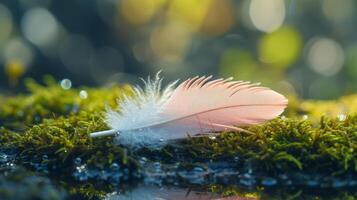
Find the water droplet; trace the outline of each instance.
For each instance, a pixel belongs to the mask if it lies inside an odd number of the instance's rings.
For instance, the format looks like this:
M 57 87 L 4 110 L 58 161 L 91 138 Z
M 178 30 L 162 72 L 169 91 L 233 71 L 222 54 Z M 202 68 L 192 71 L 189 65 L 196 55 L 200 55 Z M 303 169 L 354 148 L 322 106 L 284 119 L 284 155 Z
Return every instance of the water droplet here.
M 10 162 L 6 163 L 6 165 L 10 167 L 14 167 L 16 165 L 14 163 Z
M 73 175 L 75 179 L 80 181 L 84 181 L 88 180 L 89 176 L 89 174 L 85 164 L 83 165 L 77 166 L 75 172 L 74 171 Z
M 173 168 L 176 169 L 178 169 L 180 166 L 181 165 L 180 162 L 177 162 L 175 163 Z
M 253 171 L 252 168 L 249 168 L 247 172 L 248 174 L 252 174 Z
M 339 116 L 338 114 L 338 118 L 340 121 L 344 121 L 346 119 L 346 115 L 344 114 L 340 114 Z
M 47 159 L 48 161 L 48 155 L 43 155 L 42 158 L 42 160 L 46 161 Z
M 37 123 L 41 122 L 42 119 L 40 115 L 36 114 L 33 118 L 33 120 L 36 124 Z
M 86 165 L 85 164 L 83 165 L 77 166 L 76 169 L 79 173 L 80 172 L 86 171 Z
M 246 186 L 252 186 L 256 184 L 256 181 L 252 176 L 248 175 L 243 175 L 243 176 L 240 180 L 239 182 L 243 185 Z
M 142 165 L 146 164 L 147 160 L 147 158 L 146 157 L 142 157 L 139 159 L 139 163 Z
M 111 168 L 112 170 L 117 171 L 121 168 L 120 167 L 117 163 L 112 163 Z
M 155 162 L 153 165 L 154 169 L 157 170 L 161 170 L 161 163 L 159 162 Z
M 60 86 L 65 90 L 67 90 L 71 88 L 72 87 L 72 83 L 71 80 L 67 79 L 63 79 L 60 83 Z
M 80 98 L 83 99 L 87 99 L 88 98 L 88 94 L 86 90 L 81 90 L 79 93 Z
M 261 184 L 265 186 L 273 186 L 277 184 L 277 180 L 273 178 L 268 177 L 266 178 L 265 178 L 261 180 Z
M 82 160 L 80 159 L 82 158 L 78 157 L 77 158 L 76 157 L 74 161 L 75 165 L 81 165 Z
M 196 166 L 198 167 L 194 167 L 193 169 L 188 171 L 184 170 L 178 172 L 179 177 L 184 179 L 184 180 L 189 182 L 192 184 L 203 184 L 205 181 L 205 174 L 206 176 L 205 169 L 201 167 Z M 172 182 L 176 182 L 174 181 L 178 179 L 175 177 L 170 177 L 174 179 L 173 180 Z
M 201 167 L 195 167 L 191 170 L 196 173 L 201 173 L 205 171 L 205 169 Z
M 8 155 L 4 153 L 0 153 L 0 163 L 6 163 L 8 160 Z
M 209 136 L 209 139 L 214 140 L 217 138 L 214 136 Z
M 244 178 L 252 178 L 252 175 L 250 173 L 246 173 L 241 176 Z

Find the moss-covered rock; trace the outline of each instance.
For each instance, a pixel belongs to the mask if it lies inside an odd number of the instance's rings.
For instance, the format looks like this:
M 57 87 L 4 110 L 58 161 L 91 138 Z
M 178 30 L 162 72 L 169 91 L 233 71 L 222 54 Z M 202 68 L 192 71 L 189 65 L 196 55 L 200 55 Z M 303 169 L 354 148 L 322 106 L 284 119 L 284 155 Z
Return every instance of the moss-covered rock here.
M 357 96 L 347 96 L 335 101 L 301 101 L 294 97 L 290 97 L 290 104 L 285 114 L 288 118 L 278 118 L 264 124 L 247 128 L 252 134 L 241 132 L 224 132 L 214 137 L 189 138 L 182 141 L 176 141 L 161 149 L 152 149 L 144 148 L 133 150 L 124 146 L 116 145 L 111 137 L 91 139 L 88 133 L 108 129 L 103 120 L 103 114 L 106 105 L 114 107 L 117 100 L 125 94 L 130 96 L 133 92 L 129 86 L 119 86 L 107 88 L 85 88 L 64 90 L 53 79 L 47 77 L 43 86 L 31 81 L 27 83 L 29 94 L 0 98 L 0 150 L 7 150 L 16 151 L 15 163 L 37 171 L 45 165 L 45 172 L 60 179 L 68 190 L 70 194 L 94 198 L 101 197 L 115 187 L 102 180 L 98 181 L 97 176 L 104 176 L 100 170 L 108 169 L 114 164 L 120 166 L 120 172 L 126 174 L 116 178 L 121 185 L 141 179 L 141 169 L 140 158 L 144 157 L 153 162 L 159 162 L 168 164 L 179 162 L 181 167 L 188 169 L 199 162 L 203 167 L 209 162 L 226 162 L 234 164 L 236 172 L 243 172 L 247 168 L 261 174 L 267 174 L 274 176 L 304 172 L 312 174 L 329 175 L 333 177 L 352 176 L 357 175 L 357 115 L 353 113 L 357 106 Z M 86 178 L 84 182 L 75 179 L 74 173 L 81 173 L 83 165 L 85 170 L 96 169 L 95 175 Z M 82 160 L 79 166 L 74 162 L 78 159 Z

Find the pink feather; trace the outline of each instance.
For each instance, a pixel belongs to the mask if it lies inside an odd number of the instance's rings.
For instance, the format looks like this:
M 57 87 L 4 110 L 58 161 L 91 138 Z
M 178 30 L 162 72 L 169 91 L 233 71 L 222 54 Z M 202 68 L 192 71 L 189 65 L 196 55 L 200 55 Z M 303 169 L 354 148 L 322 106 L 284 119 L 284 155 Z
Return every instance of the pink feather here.
M 268 88 L 242 81 L 232 81 L 232 78 L 211 80 L 212 76 L 206 77 L 200 77 L 196 76 L 183 82 L 174 90 L 164 92 L 165 98 L 157 97 L 158 105 L 158 111 L 148 120 L 132 126 L 121 131 L 119 126 L 115 126 L 115 121 L 120 119 L 120 113 L 113 111 L 107 118 L 110 126 L 121 133 L 126 132 L 130 132 L 130 134 L 124 134 L 123 142 L 130 137 L 125 143 L 134 143 L 137 141 L 144 141 L 139 137 L 145 137 L 144 142 L 156 139 L 167 140 L 185 138 L 188 134 L 192 135 L 210 133 L 213 131 L 234 130 L 242 130 L 239 127 L 252 125 L 261 123 L 274 118 L 281 114 L 284 110 L 288 102 L 284 96 Z M 148 80 L 147 84 L 157 84 L 157 87 L 151 86 L 155 92 L 160 89 L 161 79 L 157 78 L 153 81 Z M 149 92 L 147 87 L 146 90 L 139 91 L 139 96 Z M 113 115 L 119 115 L 119 118 L 113 119 Z

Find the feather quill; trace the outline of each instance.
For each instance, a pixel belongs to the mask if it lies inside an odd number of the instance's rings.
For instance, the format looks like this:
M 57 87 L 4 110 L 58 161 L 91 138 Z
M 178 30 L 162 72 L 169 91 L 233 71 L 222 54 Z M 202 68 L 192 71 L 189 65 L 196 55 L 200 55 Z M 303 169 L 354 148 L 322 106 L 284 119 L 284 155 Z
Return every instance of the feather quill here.
M 194 77 L 183 82 L 175 88 L 177 81 L 170 84 L 161 91 L 161 86 L 162 80 L 158 73 L 154 79 L 143 80 L 145 85 L 144 89 L 138 86 L 134 87 L 135 96 L 131 97 L 126 96 L 120 101 L 118 101 L 118 110 L 107 109 L 105 121 L 112 130 L 92 133 L 91 137 L 110 135 L 118 133 L 117 139 L 119 143 L 134 146 L 151 145 L 156 146 L 165 141 L 184 138 L 189 134 L 193 136 L 197 134 L 209 134 L 213 131 L 234 130 L 242 130 L 240 127 L 248 126 L 261 123 L 274 118 L 281 114 L 284 110 L 288 102 L 284 96 L 268 88 L 242 81 L 233 81 L 232 78 L 211 80 L 213 76 Z

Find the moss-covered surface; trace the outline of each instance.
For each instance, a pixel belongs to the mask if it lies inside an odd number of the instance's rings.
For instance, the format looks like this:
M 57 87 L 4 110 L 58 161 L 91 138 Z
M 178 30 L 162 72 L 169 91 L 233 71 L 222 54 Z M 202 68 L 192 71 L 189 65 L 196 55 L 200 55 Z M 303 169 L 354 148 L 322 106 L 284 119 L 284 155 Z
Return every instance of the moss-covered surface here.
M 108 129 L 102 119 L 105 105 L 112 106 L 116 105 L 116 101 L 124 94 L 130 94 L 131 90 L 128 86 L 102 89 L 94 89 L 88 88 L 65 90 L 60 87 L 52 78 L 47 77 L 45 86 L 40 85 L 30 80 L 27 83 L 29 94 L 10 97 L 2 97 L 2 103 L 0 107 L 0 138 L 1 150 L 6 151 L 15 149 L 17 152 L 15 163 L 23 165 L 31 169 L 37 170 L 41 166 L 45 166 L 46 170 L 57 179 L 67 181 L 71 176 L 76 167 L 73 163 L 76 158 L 80 158 L 85 165 L 103 169 L 114 163 L 120 164 L 121 169 L 129 169 L 134 172 L 137 168 L 136 161 L 126 155 L 126 150 L 114 144 L 111 138 L 101 138 L 94 140 L 87 136 L 91 132 Z M 85 184 L 76 185 L 75 182 L 68 190 L 75 195 L 82 195 L 88 197 L 103 196 L 105 191 L 109 191 L 113 188 L 104 183 L 94 189 L 93 183 L 89 182 Z M 80 91 L 85 91 L 88 95 L 84 98 L 80 96 Z M 43 159 L 44 156 L 49 159 Z
M 246 162 L 257 163 L 258 170 L 270 171 L 270 173 L 277 172 L 303 170 L 307 170 L 313 172 L 322 172 L 338 174 L 347 171 L 357 171 L 357 115 L 349 115 L 345 120 L 333 119 L 322 117 L 318 124 L 313 124 L 307 120 L 285 119 L 275 119 L 263 125 L 255 126 L 247 129 L 256 134 L 244 133 L 226 132 L 222 133 L 214 139 L 207 137 L 192 138 L 182 142 L 180 152 L 175 148 L 168 146 L 162 150 L 158 150 L 142 149 L 141 155 L 146 154 L 153 159 L 181 161 L 206 161 L 210 160 L 217 161 L 232 161 L 237 160 L 237 155 L 240 161 Z
M 135 151 L 125 147 L 116 145 L 110 137 L 91 139 L 88 133 L 108 129 L 103 121 L 103 114 L 105 106 L 115 106 L 117 100 L 124 94 L 131 94 L 130 86 L 119 86 L 107 88 L 86 88 L 63 90 L 53 79 L 46 77 L 44 86 L 28 80 L 28 94 L 9 97 L 0 96 L 0 151 L 16 151 L 14 162 L 29 169 L 42 172 L 53 178 L 67 190 L 70 195 L 80 198 L 96 198 L 103 197 L 105 193 L 113 191 L 115 187 L 123 187 L 139 182 L 142 168 L 139 158 L 144 157 L 153 162 L 158 161 L 164 164 L 180 163 L 181 167 L 188 169 L 198 163 L 204 166 L 208 163 L 217 162 L 224 162 L 233 164 L 236 171 L 242 174 L 247 170 L 252 170 L 258 174 L 273 176 L 304 173 L 336 178 L 351 177 L 357 177 L 357 115 L 353 113 L 357 107 L 357 96 L 353 95 L 334 101 L 301 101 L 291 96 L 289 106 L 285 114 L 287 118 L 279 118 L 258 126 L 250 127 L 249 130 L 256 134 L 225 132 L 214 138 L 205 137 L 191 138 L 171 144 L 159 150 L 144 148 Z M 114 165 L 120 166 L 118 170 L 124 173 L 115 184 L 109 184 L 111 178 L 96 179 L 101 169 L 109 169 Z M 84 170 L 97 169 L 95 176 L 87 177 L 83 181 L 73 178 Z M 229 195 L 231 191 L 226 189 L 224 194 Z

